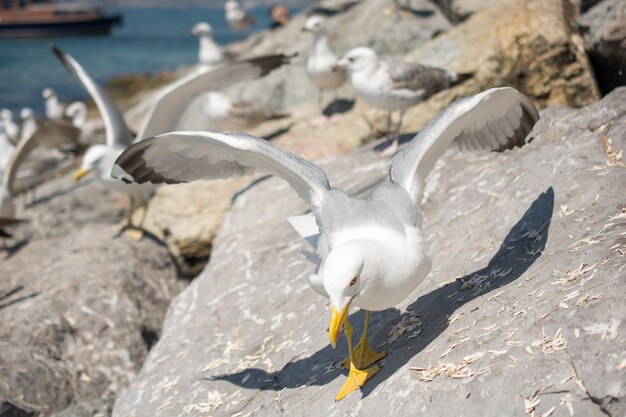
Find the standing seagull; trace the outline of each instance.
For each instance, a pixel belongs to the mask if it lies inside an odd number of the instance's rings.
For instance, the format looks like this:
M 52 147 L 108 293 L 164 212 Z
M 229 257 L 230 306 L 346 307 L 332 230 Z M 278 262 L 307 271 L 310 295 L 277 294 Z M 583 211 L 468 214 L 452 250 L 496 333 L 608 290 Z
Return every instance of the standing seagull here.
M 225 4 L 225 16 L 228 23 L 231 28 L 236 31 L 243 31 L 248 29 L 256 23 L 254 19 L 242 8 L 236 0 L 228 0 Z
M 17 143 L 19 139 L 19 134 L 20 130 L 18 125 L 13 119 L 13 111 L 6 109 L 0 110 L 0 125 L 3 129 L 5 133 L 13 144 Z
M 219 45 L 214 42 L 213 35 L 213 31 L 211 25 L 205 22 L 200 22 L 193 27 L 190 33 L 193 35 L 198 36 L 199 40 L 199 50 L 198 57 L 199 63 L 210 66 L 214 66 L 224 62 L 226 58 L 224 53 Z
M 326 33 L 326 19 L 321 16 L 311 16 L 307 20 L 302 30 L 313 34 L 313 42 L 307 62 L 307 72 L 309 76 L 318 89 L 318 106 L 322 107 L 322 95 L 325 90 L 331 90 L 334 92 L 344 83 L 346 76 L 346 70 L 342 68 L 337 68 L 338 59 L 331 49 L 329 45 Z
M 45 114 L 47 118 L 53 120 L 57 120 L 63 118 L 65 109 L 65 106 L 59 101 L 55 91 L 51 88 L 45 88 L 42 92 L 42 96 L 45 101 Z
M 431 262 L 424 250 L 419 205 L 427 176 L 437 161 L 454 141 L 461 149 L 501 151 L 524 145 L 526 137 L 538 119 L 538 112 L 530 100 L 513 88 L 495 88 L 454 102 L 424 128 L 391 162 L 389 180 L 380 184 L 365 198 L 350 197 L 340 190 L 331 187 L 324 171 L 316 165 L 258 138 L 244 134 L 222 134 L 207 132 L 174 132 L 147 139 L 130 147 L 116 161 L 112 175 L 126 182 L 176 183 L 249 175 L 258 169 L 280 177 L 291 185 L 301 198 L 310 204 L 314 217 L 306 227 L 296 228 L 300 234 L 316 242 L 318 270 L 308 279 L 312 289 L 329 299 L 332 307 L 329 331 L 330 344 L 335 347 L 343 326 L 348 342 L 350 372 L 346 382 L 337 396 L 337 401 L 360 387 L 379 370 L 380 366 L 371 366 L 385 355 L 369 348 L 367 333 L 370 311 L 380 311 L 395 306 L 406 298 L 427 276 L 431 268 Z M 353 304 L 366 311 L 364 331 L 356 347 L 352 346 L 353 330 L 348 319 L 349 309 Z
M 145 206 L 154 189 L 150 184 L 127 186 L 111 179 L 111 170 L 116 159 L 131 143 L 174 129 L 189 101 L 204 91 L 226 87 L 235 83 L 260 77 L 288 62 L 291 58 L 281 54 L 270 55 L 239 62 L 235 64 L 210 70 L 206 68 L 191 74 L 165 87 L 157 94 L 145 119 L 134 141 L 121 113 L 109 97 L 93 80 L 76 60 L 53 45 L 52 51 L 69 72 L 73 75 L 90 94 L 98 107 L 105 125 L 106 137 L 106 144 L 93 145 L 86 152 L 80 168 L 74 175 L 76 182 L 94 170 L 97 178 L 109 187 L 129 194 L 130 208 L 127 224 L 123 227 L 135 229 L 130 231 L 130 236 L 139 239 L 143 236 L 142 227 L 146 212 L 145 210 L 140 224 L 136 227 L 132 226 L 131 215 L 137 200 Z
M 467 75 L 460 75 L 454 72 L 426 66 L 416 63 L 410 63 L 402 61 L 395 61 L 389 62 L 381 60 L 372 49 L 365 47 L 359 47 L 349 51 L 339 60 L 338 68 L 344 68 L 349 71 L 351 82 L 358 95 L 373 107 L 388 110 L 387 125 L 387 131 L 391 133 L 391 111 L 399 110 L 399 120 L 393 136 L 389 138 L 390 146 L 385 150 L 384 154 L 392 154 L 397 151 L 399 134 L 405 110 L 438 92 L 454 85 L 466 79 Z

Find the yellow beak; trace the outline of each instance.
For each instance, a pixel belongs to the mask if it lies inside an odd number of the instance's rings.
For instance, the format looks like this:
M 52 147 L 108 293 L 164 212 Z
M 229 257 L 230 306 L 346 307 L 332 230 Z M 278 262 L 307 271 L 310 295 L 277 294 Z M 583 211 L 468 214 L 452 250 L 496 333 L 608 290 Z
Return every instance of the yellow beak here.
M 80 168 L 73 174 L 73 178 L 75 182 L 76 182 L 80 181 L 83 177 L 92 171 L 93 170 L 89 169 Z
M 330 323 L 329 328 L 329 337 L 330 343 L 334 349 L 338 340 L 340 336 L 340 332 L 347 315 L 350 306 L 349 302 L 342 310 L 339 314 L 335 307 L 332 308 Z

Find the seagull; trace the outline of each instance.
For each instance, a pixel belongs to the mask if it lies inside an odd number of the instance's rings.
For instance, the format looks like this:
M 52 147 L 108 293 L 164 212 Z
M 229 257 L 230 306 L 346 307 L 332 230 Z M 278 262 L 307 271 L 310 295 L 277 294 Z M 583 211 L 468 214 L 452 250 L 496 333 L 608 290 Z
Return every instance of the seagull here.
M 346 78 L 346 70 L 342 68 L 337 68 L 338 59 L 330 47 L 328 41 L 326 34 L 326 20 L 324 17 L 315 15 L 308 18 L 302 30 L 313 34 L 313 42 L 307 63 L 307 72 L 309 76 L 318 89 L 318 106 L 322 107 L 322 93 L 326 90 L 332 90 L 335 92 L 344 82 Z
M 299 234 L 316 247 L 316 253 L 310 256 L 317 266 L 315 273 L 308 278 L 313 290 L 330 299 L 332 309 L 329 330 L 329 341 L 334 348 L 343 327 L 348 343 L 348 379 L 337 396 L 337 401 L 360 387 L 382 368 L 373 365 L 386 354 L 373 351 L 369 346 L 367 332 L 370 312 L 392 308 L 402 301 L 425 279 L 431 268 L 431 261 L 426 254 L 421 227 L 420 203 L 426 179 L 436 162 L 453 143 L 463 150 L 501 151 L 523 146 L 539 116 L 533 102 L 513 88 L 493 88 L 476 95 L 457 100 L 432 121 L 401 151 L 391 160 L 388 179 L 377 186 L 368 197 L 350 197 L 340 190 L 331 187 L 325 172 L 319 166 L 256 137 L 241 133 L 224 134 L 207 132 L 173 132 L 150 138 L 129 147 L 116 161 L 111 175 L 127 183 L 178 183 L 249 175 L 257 171 L 264 171 L 286 180 L 302 199 L 310 204 L 313 215 L 303 221 L 292 222 Z M 352 345 L 353 330 L 347 318 L 351 305 L 366 310 L 364 331 L 356 347 Z
M 256 23 L 254 19 L 242 8 L 236 0 L 228 0 L 225 4 L 225 16 L 228 23 L 231 28 L 236 31 L 244 31 L 248 29 Z
M 46 88 L 42 91 L 42 95 L 45 100 L 45 114 L 48 119 L 55 120 L 62 119 L 64 115 L 65 107 L 58 99 L 55 91 L 51 88 Z
M 2 126 L 5 133 L 8 137 L 11 142 L 15 144 L 19 138 L 19 126 L 14 122 L 13 117 L 13 112 L 7 109 L 0 110 L 0 125 Z
M 206 117 L 206 121 L 210 128 L 219 131 L 238 131 L 251 129 L 266 121 L 284 118 L 289 116 L 287 114 L 275 113 L 267 109 L 252 102 L 240 99 L 233 99 L 221 92 L 208 92 L 203 97 L 203 110 Z
M 59 149 L 67 149 L 71 150 L 75 147 L 78 136 L 80 132 L 68 122 L 62 120 L 54 121 L 39 121 L 35 119 L 30 109 L 23 109 L 21 113 L 26 118 L 22 128 L 22 135 L 19 141 L 3 169 L 0 179 L 0 217 L 14 217 L 15 209 L 13 197 L 28 190 L 32 190 L 38 185 L 50 179 L 58 170 L 60 164 L 68 159 L 66 154 Z
M 101 124 L 94 120 L 90 120 L 88 117 L 88 109 L 86 104 L 81 101 L 75 101 L 67 106 L 65 110 L 65 116 L 71 120 L 72 125 L 81 130 L 80 138 L 80 142 L 84 144 L 92 143 L 96 138 L 96 132 L 102 129 Z
M 22 122 L 20 133 L 20 141 L 26 140 L 34 134 L 37 129 L 37 124 L 34 113 L 32 109 L 26 107 L 21 109 L 20 113 L 20 117 Z
M 388 110 L 387 125 L 388 133 L 391 128 L 391 111 L 399 110 L 400 115 L 393 138 L 389 138 L 390 145 L 384 153 L 391 154 L 397 152 L 398 142 L 398 136 L 401 126 L 404 113 L 406 109 L 428 98 L 434 94 L 465 80 L 469 75 L 426 66 L 420 64 L 401 61 L 382 61 L 371 48 L 359 47 L 351 50 L 342 57 L 338 64 L 337 69 L 347 69 L 350 74 L 350 81 L 357 94 L 373 107 Z
M 15 146 L 11 140 L 5 129 L 5 125 L 0 125 L 0 177 L 5 169 L 12 155 L 15 150 Z
M 93 171 L 99 180 L 109 187 L 125 193 L 129 196 L 130 208 L 124 229 L 130 228 L 128 235 L 138 240 L 143 236 L 142 227 L 146 215 L 147 207 L 138 226 L 133 225 L 130 217 L 137 201 L 145 207 L 155 187 L 149 184 L 137 185 L 126 185 L 112 179 L 110 174 L 115 160 L 131 143 L 174 129 L 189 102 L 201 92 L 213 89 L 223 88 L 241 81 L 255 79 L 266 74 L 288 62 L 293 57 L 281 54 L 269 55 L 242 61 L 234 64 L 213 69 L 204 68 L 166 86 L 157 94 L 151 105 L 150 111 L 142 124 L 136 137 L 133 139 L 120 111 L 109 97 L 94 81 L 76 60 L 56 46 L 52 46 L 52 51 L 65 67 L 90 94 L 99 110 L 105 125 L 106 144 L 97 144 L 90 147 L 85 154 L 79 170 L 75 172 L 74 178 L 77 182 Z
M 199 40 L 199 48 L 198 59 L 200 64 L 212 66 L 222 63 L 229 58 L 228 57 L 219 45 L 213 40 L 213 31 L 211 25 L 205 22 L 200 22 L 193 27 L 190 33 L 193 35 L 198 36 Z

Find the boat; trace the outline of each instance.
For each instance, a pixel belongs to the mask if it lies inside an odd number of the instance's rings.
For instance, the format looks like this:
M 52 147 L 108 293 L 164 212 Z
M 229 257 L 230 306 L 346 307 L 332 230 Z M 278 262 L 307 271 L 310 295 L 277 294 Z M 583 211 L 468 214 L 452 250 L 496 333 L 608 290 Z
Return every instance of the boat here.
M 122 18 L 120 14 L 105 14 L 100 8 L 81 4 L 69 3 L 58 3 L 51 1 L 13 0 L 0 0 L 0 38 L 22 38 L 88 35 L 108 35 L 114 26 L 122 25 Z

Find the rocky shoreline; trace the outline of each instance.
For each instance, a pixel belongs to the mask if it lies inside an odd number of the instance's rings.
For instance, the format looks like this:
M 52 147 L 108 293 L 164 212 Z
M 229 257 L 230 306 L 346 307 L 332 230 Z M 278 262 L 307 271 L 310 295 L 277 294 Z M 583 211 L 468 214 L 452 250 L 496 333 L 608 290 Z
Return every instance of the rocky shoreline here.
M 368 45 L 379 52 L 471 74 L 472 78 L 410 109 L 405 116 L 405 142 L 453 100 L 494 86 L 511 85 L 528 94 L 542 111 L 531 145 L 502 154 L 474 155 L 450 151 L 431 175 L 424 205 L 424 228 L 433 258 L 433 273 L 400 308 L 373 315 L 371 331 L 375 344 L 389 352 L 380 374 L 358 394 L 334 404 L 346 343 L 332 351 L 325 336 L 327 301 L 313 294 L 306 280 L 312 269 L 298 251 L 300 240 L 284 219 L 308 210 L 280 179 L 260 177 L 160 187 L 152 200 L 145 221 L 147 237 L 138 243 L 115 231 L 127 201 L 94 182 L 76 186 L 67 175 L 42 185 L 34 198 L 23 201 L 21 215 L 30 221 L 18 228 L 0 258 L 0 416 L 226 416 L 323 415 L 499 415 L 622 416 L 626 411 L 623 309 L 626 211 L 623 195 L 626 173 L 622 152 L 626 145 L 626 88 L 618 64 L 623 57 L 625 11 L 619 1 L 511 0 L 492 2 L 465 0 L 410 0 L 398 11 L 391 0 L 367 0 L 328 19 L 331 41 L 340 54 L 357 45 Z M 242 57 L 282 51 L 299 53 L 296 63 L 234 90 L 241 98 L 259 97 L 268 107 L 289 110 L 289 118 L 264 123 L 249 133 L 269 138 L 274 144 L 323 164 L 333 185 L 358 195 L 384 178 L 390 161 L 373 153 L 385 115 L 358 101 L 348 86 L 339 91 L 346 111 L 327 119 L 320 119 L 314 91 L 303 68 L 311 38 L 301 32 L 305 16 L 295 16 L 287 27 L 255 34 L 230 48 Z M 108 87 L 118 91 L 131 128 L 138 127 L 154 89 L 180 74 L 123 77 Z M 350 317 L 357 329 L 363 324 L 362 311 Z

